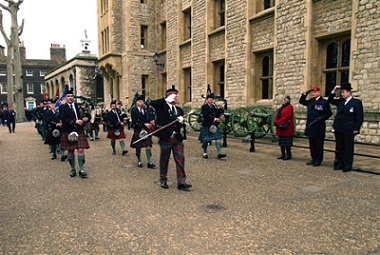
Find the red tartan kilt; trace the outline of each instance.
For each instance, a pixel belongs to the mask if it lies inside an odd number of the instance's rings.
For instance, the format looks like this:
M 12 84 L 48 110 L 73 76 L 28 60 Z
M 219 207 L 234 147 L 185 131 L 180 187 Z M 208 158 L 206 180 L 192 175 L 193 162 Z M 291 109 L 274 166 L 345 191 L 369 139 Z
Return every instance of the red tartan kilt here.
M 68 134 L 70 133 L 66 132 L 62 133 L 61 138 L 61 143 L 60 145 L 63 150 L 67 150 L 84 149 L 89 149 L 90 147 L 85 134 L 83 130 L 79 131 L 78 130 L 79 137 L 78 142 L 73 143 L 68 141 Z
M 134 130 L 134 131 L 133 135 L 131 139 L 130 146 L 132 148 L 140 148 L 151 147 L 152 145 L 152 140 L 151 136 L 146 139 L 140 141 L 135 144 L 132 144 L 139 139 L 140 139 L 139 134 L 141 130 Z
M 121 135 L 117 136 L 114 134 L 115 130 L 115 129 L 110 128 L 108 129 L 107 138 L 114 140 L 121 139 L 125 139 L 126 137 L 123 126 L 122 128 L 118 129 L 120 130 L 120 134 Z

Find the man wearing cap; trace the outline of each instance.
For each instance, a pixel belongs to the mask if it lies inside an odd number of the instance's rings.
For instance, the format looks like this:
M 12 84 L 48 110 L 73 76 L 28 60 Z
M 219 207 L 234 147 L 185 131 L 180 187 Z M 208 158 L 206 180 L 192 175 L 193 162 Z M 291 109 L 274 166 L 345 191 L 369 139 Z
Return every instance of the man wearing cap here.
M 214 101 L 215 97 L 213 93 L 206 96 L 206 103 L 201 107 L 202 123 L 202 127 L 199 136 L 199 140 L 201 141 L 203 150 L 203 158 L 207 159 L 208 155 L 207 151 L 208 143 L 215 140 L 215 144 L 217 152 L 217 158 L 220 159 L 224 158 L 228 155 L 221 153 L 222 142 L 221 141 L 222 135 L 218 126 L 218 123 L 223 120 L 224 116 L 223 112 L 222 112 L 215 106 Z
M 362 101 L 353 97 L 352 94 L 352 88 L 350 83 L 343 83 L 345 84 L 335 86 L 328 99 L 331 104 L 336 105 L 337 109 L 333 125 L 335 137 L 335 153 L 334 170 L 343 170 L 343 172 L 348 172 L 352 170 L 354 151 L 354 137 L 359 133 L 363 122 L 364 116 Z M 341 97 L 335 98 L 337 89 L 340 89 L 340 93 Z
M 307 118 L 306 123 L 305 134 L 309 139 L 309 144 L 311 160 L 305 164 L 311 165 L 315 167 L 320 166 L 323 160 L 324 148 L 324 142 L 326 125 L 325 121 L 331 117 L 332 113 L 328 101 L 321 97 L 320 89 L 321 88 L 317 86 L 307 91 L 302 93 L 299 100 L 299 103 L 307 107 Z M 309 94 L 311 94 L 310 99 L 306 99 Z
M 177 188 L 180 190 L 188 190 L 193 186 L 186 183 L 186 174 L 184 168 L 185 159 L 184 156 L 184 150 L 183 137 L 180 132 L 183 121 L 183 109 L 177 106 L 179 102 L 178 92 L 173 85 L 170 89 L 166 90 L 165 97 L 160 99 L 151 101 L 150 104 L 155 109 L 156 115 L 156 120 L 155 122 L 156 128 L 164 127 L 170 123 L 173 123 L 155 134 L 159 137 L 159 143 L 161 152 L 160 155 L 160 184 L 163 189 L 168 189 L 167 179 L 168 165 L 171 152 L 173 151 L 173 156 L 176 164 L 177 180 Z
M 71 168 L 70 176 L 74 177 L 77 175 L 75 167 L 75 150 L 77 150 L 78 156 L 79 176 L 82 178 L 87 178 L 87 174 L 84 170 L 85 157 L 84 150 L 90 148 L 89 143 L 88 145 L 87 137 L 84 131 L 84 126 L 91 118 L 90 114 L 83 112 L 78 104 L 74 102 L 74 95 L 72 90 L 69 90 L 66 95 L 66 103 L 59 106 L 59 118 L 62 122 L 61 135 L 61 149 L 68 151 L 67 158 Z M 68 139 L 72 137 L 77 137 L 77 139 Z
M 148 110 L 145 106 L 145 99 L 144 95 L 136 95 L 136 101 L 135 105 L 131 110 L 131 115 L 132 123 L 131 125 L 134 131 L 131 140 L 130 147 L 135 148 L 137 160 L 138 160 L 137 165 L 140 169 L 144 166 L 141 160 L 141 149 L 145 148 L 146 155 L 147 161 L 147 167 L 154 170 L 156 166 L 151 162 L 151 158 L 152 152 L 151 153 L 152 144 L 152 140 L 151 136 L 136 143 L 134 142 L 141 138 L 140 134 L 146 135 L 154 130 L 154 120 Z

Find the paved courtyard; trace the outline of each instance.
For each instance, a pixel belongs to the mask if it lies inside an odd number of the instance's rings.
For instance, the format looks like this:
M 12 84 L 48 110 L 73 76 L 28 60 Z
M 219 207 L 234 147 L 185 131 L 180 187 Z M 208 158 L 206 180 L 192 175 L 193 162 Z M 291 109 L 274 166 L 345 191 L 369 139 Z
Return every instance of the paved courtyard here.
M 215 146 L 209 148 L 210 159 L 203 159 L 196 133 L 189 133 L 185 145 L 186 167 L 189 182 L 194 186 L 190 192 L 176 190 L 174 160 L 169 163 L 169 190 L 164 190 L 158 184 L 158 169 L 136 168 L 136 158 L 132 149 L 123 157 L 118 146 L 118 155 L 113 156 L 105 133 L 101 132 L 101 140 L 89 141 L 91 149 L 87 150 L 85 169 L 89 175 L 89 179 L 69 178 L 69 163 L 50 159 L 48 148 L 41 140 L 32 123 L 19 123 L 15 133 L 9 134 L 5 126 L 0 128 L 0 254 L 129 254 L 133 255 L 154 254 L 195 254 L 199 255 L 282 254 L 380 254 L 380 160 L 356 156 L 354 166 L 368 172 L 353 171 L 348 173 L 332 170 L 333 153 L 326 151 L 325 160 L 320 167 L 305 166 L 309 150 L 299 147 L 293 148 L 293 159 L 288 161 L 276 160 L 280 149 L 275 145 L 258 142 L 254 153 L 249 153 L 249 145 L 237 139 L 228 139 L 228 147 L 223 149 L 229 156 L 224 160 L 216 159 Z M 158 164 L 159 148 L 154 138 L 153 161 Z M 127 131 L 128 145 L 131 131 Z M 295 141 L 304 146 L 306 141 Z M 376 148 L 370 153 L 379 153 Z M 366 150 L 358 147 L 361 153 Z

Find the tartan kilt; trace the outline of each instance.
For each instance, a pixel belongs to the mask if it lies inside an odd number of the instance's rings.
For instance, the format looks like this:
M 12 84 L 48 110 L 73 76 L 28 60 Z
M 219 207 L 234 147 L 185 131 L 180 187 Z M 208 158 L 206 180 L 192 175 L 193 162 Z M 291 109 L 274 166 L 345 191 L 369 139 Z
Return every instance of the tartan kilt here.
M 152 138 L 150 135 L 147 139 L 139 141 L 138 143 L 134 144 L 133 143 L 139 139 L 140 139 L 139 134 L 141 130 L 137 129 L 136 131 L 135 129 L 133 135 L 131 139 L 130 146 L 132 148 L 140 148 L 151 147 L 152 145 Z
M 84 149 L 89 149 L 90 147 L 85 134 L 83 130 L 81 130 L 77 132 L 79 135 L 79 137 L 78 142 L 72 143 L 68 141 L 68 132 L 65 132 L 61 134 L 61 143 L 60 145 L 63 150 L 67 150 Z
M 125 139 L 126 137 L 124 130 L 124 127 L 120 127 L 122 128 L 119 128 L 120 132 L 120 135 L 118 136 L 115 135 L 114 132 L 116 129 L 112 128 L 108 128 L 107 138 L 114 140 L 121 139 Z
M 221 139 L 223 137 L 221 133 L 220 128 L 218 127 L 216 132 L 215 133 L 211 133 L 209 130 L 209 127 L 202 127 L 200 132 L 198 140 L 202 141 L 201 142 L 201 143 L 208 142 L 214 140 Z
M 280 147 L 286 147 L 293 146 L 293 137 L 291 136 L 279 136 L 278 139 L 278 143 Z

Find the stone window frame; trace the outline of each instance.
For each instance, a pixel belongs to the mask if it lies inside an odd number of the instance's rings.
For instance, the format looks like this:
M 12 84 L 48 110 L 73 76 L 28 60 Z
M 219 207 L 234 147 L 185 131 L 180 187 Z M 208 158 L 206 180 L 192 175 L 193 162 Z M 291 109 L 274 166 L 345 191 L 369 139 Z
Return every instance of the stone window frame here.
M 334 38 L 323 40 L 319 42 L 322 48 L 322 52 L 323 60 L 320 67 L 322 71 L 321 74 L 321 78 L 323 86 L 322 91 L 324 91 L 324 96 L 328 97 L 331 91 L 337 84 L 341 84 L 344 82 L 349 82 L 350 78 L 351 53 L 351 39 L 349 35 L 345 36 L 341 36 Z M 336 58 L 336 66 L 332 67 L 328 67 L 328 48 L 334 44 L 338 45 L 337 46 Z M 343 53 L 344 49 L 346 52 L 346 59 L 348 59 L 348 64 L 343 63 Z M 349 47 L 348 49 L 344 47 L 347 42 Z M 328 75 L 332 75 L 329 79 Z M 349 54 L 347 57 L 347 53 Z M 335 78 L 334 74 L 335 72 Z
M 160 50 L 165 50 L 166 48 L 166 42 L 167 30 L 167 26 L 166 28 L 167 24 L 166 21 L 164 21 L 160 23 L 160 27 L 159 40 L 159 44 Z
M 184 89 L 184 94 L 183 99 L 184 97 L 184 102 L 191 102 L 192 100 L 192 72 L 191 67 L 185 67 L 187 68 L 183 68 Z
M 148 95 L 149 85 L 149 75 L 147 75 L 143 74 L 142 76 L 141 74 L 141 91 L 142 95 L 146 96 Z
M 253 53 L 251 66 L 253 71 L 250 79 L 251 83 L 248 98 L 253 98 L 255 102 L 257 101 L 261 101 L 265 102 L 274 98 L 274 79 L 273 75 L 274 71 L 274 49 L 272 48 L 259 51 Z M 267 65 L 267 71 L 265 74 L 264 61 L 266 59 L 268 59 Z M 267 91 L 264 94 L 263 87 L 266 87 Z M 264 95 L 267 95 L 266 99 Z
M 26 76 L 30 77 L 33 76 L 33 70 L 26 70 Z
M 6 69 L 0 69 L 0 76 L 6 76 Z
M 248 3 L 249 17 L 253 16 L 257 14 L 265 11 L 274 9 L 275 5 L 275 0 L 250 0 Z
M 108 10 L 108 0 L 101 0 L 100 8 L 101 12 L 101 14 L 103 14 L 107 12 Z
M 225 59 L 221 59 L 212 63 L 213 65 L 213 82 L 212 91 L 216 94 L 224 98 L 225 96 L 226 89 L 225 86 L 226 86 L 225 81 Z
M 47 86 L 43 83 L 41 83 L 40 86 L 40 92 L 42 96 L 47 89 Z

